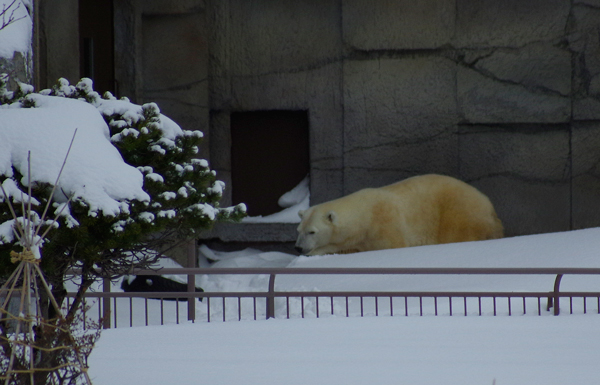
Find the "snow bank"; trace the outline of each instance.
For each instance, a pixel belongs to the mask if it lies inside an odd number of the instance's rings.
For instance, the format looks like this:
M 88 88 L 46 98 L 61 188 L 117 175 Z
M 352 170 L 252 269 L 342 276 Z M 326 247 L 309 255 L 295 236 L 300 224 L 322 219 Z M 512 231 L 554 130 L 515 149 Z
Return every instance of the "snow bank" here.
M 600 359 L 598 315 L 576 316 L 565 315 L 558 317 L 389 317 L 274 320 L 130 328 L 105 330 L 89 358 L 90 374 L 97 385 L 167 384 L 190 385 L 202 383 L 217 385 L 246 384 L 279 385 L 362 385 L 366 384 L 389 385 L 534 385 L 598 384 L 598 363 Z
M 327 316 L 328 300 L 322 297 L 323 306 L 319 320 L 314 317 L 314 300 L 305 300 L 305 319 L 299 319 L 299 306 L 292 307 L 289 321 L 285 313 L 279 313 L 276 319 L 264 320 L 264 301 L 258 301 L 259 321 L 221 322 L 220 299 L 211 301 L 212 323 L 206 323 L 206 301 L 196 303 L 197 323 L 191 324 L 110 329 L 104 331 L 90 358 L 90 372 L 97 384 L 195 384 L 201 381 L 213 384 L 337 384 L 356 385 L 368 383 L 384 384 L 521 385 L 542 384 L 547 385 L 596 383 L 600 336 L 596 300 L 589 301 L 588 315 L 569 315 L 569 301 L 561 301 L 562 315 L 556 318 L 544 309 L 540 318 L 533 309 L 524 316 L 515 302 L 512 316 L 492 317 L 488 308 L 483 316 L 461 316 L 461 301 L 456 302 L 455 316 L 431 316 L 432 312 L 426 309 L 423 318 L 412 312 L 409 317 L 403 315 L 403 301 L 394 316 L 358 318 L 355 311 L 347 318 L 342 310 L 334 316 Z M 599 267 L 600 227 L 584 230 L 483 241 L 318 257 L 296 257 L 286 254 L 247 249 L 229 253 L 208 250 L 203 246 L 203 253 L 214 253 L 215 267 L 273 267 L 278 266 L 309 267 Z M 527 276 L 494 278 L 489 276 L 469 277 L 457 281 L 455 276 L 405 276 L 389 279 L 385 276 L 280 276 L 276 285 L 277 290 L 455 290 L 460 286 L 463 290 L 482 291 L 499 289 L 514 290 L 551 290 L 554 277 L 546 277 L 546 283 Z M 268 283 L 267 276 L 220 276 L 197 278 L 206 291 L 263 291 Z M 567 276 L 563 279 L 562 290 L 596 291 L 599 286 L 598 277 Z M 156 325 L 163 319 L 155 301 L 147 305 L 142 299 L 134 299 L 134 313 L 141 318 L 146 307 L 150 307 L 150 322 Z M 128 325 L 128 300 L 124 299 L 119 315 L 122 326 Z M 237 320 L 237 299 L 227 299 L 231 320 Z M 185 306 L 179 306 L 181 323 L 186 319 Z M 372 305 L 365 300 L 366 314 L 373 314 Z M 165 309 L 166 322 L 174 322 L 174 317 Z M 507 314 L 506 308 L 498 303 L 499 315 Z M 382 300 L 379 314 L 385 312 Z M 255 306 L 250 299 L 247 308 Z

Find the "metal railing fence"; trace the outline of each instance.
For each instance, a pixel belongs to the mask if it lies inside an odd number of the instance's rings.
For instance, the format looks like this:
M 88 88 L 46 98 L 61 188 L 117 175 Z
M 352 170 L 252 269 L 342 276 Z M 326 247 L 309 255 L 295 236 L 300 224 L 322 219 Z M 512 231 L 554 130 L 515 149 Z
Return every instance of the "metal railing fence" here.
M 129 316 L 129 327 L 141 322 L 134 322 L 134 299 L 143 300 L 145 308 L 142 325 L 149 325 L 150 312 L 160 312 L 160 325 L 168 318 L 177 324 L 184 320 L 179 310 L 187 310 L 187 321 L 198 321 L 196 309 L 198 299 L 202 302 L 207 323 L 215 320 L 218 313 L 222 313 L 220 319 L 227 321 L 233 311 L 239 320 L 243 320 L 242 303 L 250 302 L 251 319 L 281 317 L 290 318 L 291 301 L 299 302 L 302 319 L 306 316 L 306 302 L 310 299 L 314 308 L 310 315 L 318 318 L 325 312 L 332 315 L 353 316 L 376 315 L 441 315 L 479 315 L 490 314 L 495 316 L 501 313 L 509 315 L 520 314 L 531 314 L 532 305 L 536 314 L 541 315 L 553 309 L 553 315 L 559 315 L 561 299 L 569 298 L 569 313 L 594 311 L 600 314 L 600 280 L 598 291 L 582 292 L 560 292 L 560 284 L 564 275 L 591 275 L 600 276 L 600 268 L 165 268 L 158 270 L 133 270 L 132 275 L 186 275 L 188 280 L 188 292 L 110 292 L 109 282 L 105 282 L 105 292 L 87 292 L 86 300 L 96 300 L 96 310 L 105 328 L 118 327 L 119 312 L 126 312 Z M 506 275 L 551 276 L 555 277 L 552 290 L 528 291 L 308 291 L 281 291 L 275 289 L 276 277 L 282 275 L 474 275 Z M 256 292 L 195 292 L 195 275 L 265 275 L 269 277 L 267 290 Z M 165 317 L 165 305 L 168 301 L 176 316 Z M 216 303 L 220 306 L 217 312 L 210 310 Z M 72 298 L 76 293 L 69 293 L 67 297 Z M 187 299 L 182 304 L 176 299 Z M 425 301 L 429 301 L 429 305 L 424 306 Z M 155 306 L 148 306 L 151 301 Z

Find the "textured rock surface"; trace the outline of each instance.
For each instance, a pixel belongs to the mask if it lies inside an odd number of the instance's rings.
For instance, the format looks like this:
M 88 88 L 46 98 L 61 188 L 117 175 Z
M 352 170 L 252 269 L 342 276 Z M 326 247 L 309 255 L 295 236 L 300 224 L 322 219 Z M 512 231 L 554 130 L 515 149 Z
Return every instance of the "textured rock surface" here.
M 208 41 L 203 35 L 206 29 L 204 13 L 192 13 L 190 14 L 167 14 L 151 15 L 142 17 L 142 32 L 144 36 L 142 47 L 142 60 L 144 64 L 142 74 L 143 81 L 142 96 L 142 102 L 156 102 L 167 116 L 176 117 L 178 123 L 187 129 L 201 130 L 208 125 L 208 94 L 206 85 L 208 74 Z M 165 56 L 179 59 L 177 60 L 164 60 Z M 194 47 L 193 51 L 188 49 Z
M 503 81 L 472 69 L 460 68 L 457 75 L 457 89 L 460 112 L 466 122 L 471 123 L 543 123 L 566 122 L 570 119 L 571 111 L 571 106 L 569 98 L 553 93 L 527 87 L 521 83 Z
M 598 150 L 600 147 L 600 122 L 579 122 L 573 125 L 572 139 L 573 173 L 572 188 L 573 194 L 572 198 L 573 206 L 573 228 L 584 228 L 598 226 L 598 219 L 600 216 L 600 199 L 598 199 L 600 188 L 600 154 Z
M 372 1 L 354 0 L 345 0 L 342 9 L 344 39 L 345 43 L 358 50 L 417 49 L 436 48 L 449 43 L 454 33 L 456 8 L 453 1 L 439 0 L 419 1 L 407 0 L 395 1 L 393 5 L 388 1 L 376 0 Z
M 228 115 L 234 111 L 281 109 L 308 110 L 310 123 L 311 197 L 313 205 L 370 186 L 380 186 L 417 174 L 433 172 L 456 176 L 481 188 L 494 202 L 510 236 L 600 225 L 600 173 L 597 169 L 600 128 L 600 8 L 598 0 L 500 0 L 476 0 L 374 1 L 343 0 L 339 2 L 301 1 L 229 0 L 207 2 L 210 34 L 209 83 L 211 162 L 226 182 L 231 169 Z
M 380 186 L 391 183 L 408 176 L 436 170 L 440 173 L 456 175 L 456 146 L 453 134 L 456 129 L 456 104 L 454 94 L 455 64 L 447 59 L 433 56 L 427 57 L 345 61 L 344 68 L 344 156 L 346 194 L 360 188 Z
M 463 179 L 472 183 L 479 188 L 494 202 L 499 216 L 503 220 L 507 235 L 515 235 L 542 232 L 558 231 L 569 227 L 570 194 L 569 125 L 561 125 L 553 126 L 524 125 L 515 127 L 473 126 L 464 127 L 461 132 L 459 148 L 460 160 L 460 174 Z
M 562 37 L 566 26 L 570 10 L 570 3 L 563 0 L 530 0 L 526 1 L 516 0 L 456 0 L 456 31 L 453 45 L 457 47 L 475 48 L 490 47 L 519 47 L 532 42 L 541 41 L 551 41 Z

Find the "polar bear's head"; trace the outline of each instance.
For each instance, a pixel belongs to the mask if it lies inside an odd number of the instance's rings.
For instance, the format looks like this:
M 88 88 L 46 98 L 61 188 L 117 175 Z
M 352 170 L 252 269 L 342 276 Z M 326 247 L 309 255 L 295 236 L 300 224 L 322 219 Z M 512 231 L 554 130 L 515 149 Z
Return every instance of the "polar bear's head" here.
M 325 212 L 314 207 L 307 210 L 302 210 L 298 213 L 301 219 L 301 221 L 297 229 L 299 233 L 296 244 L 296 250 L 305 255 L 318 255 L 329 252 L 324 248 L 329 245 L 334 231 L 338 216 L 335 211 L 331 210 Z

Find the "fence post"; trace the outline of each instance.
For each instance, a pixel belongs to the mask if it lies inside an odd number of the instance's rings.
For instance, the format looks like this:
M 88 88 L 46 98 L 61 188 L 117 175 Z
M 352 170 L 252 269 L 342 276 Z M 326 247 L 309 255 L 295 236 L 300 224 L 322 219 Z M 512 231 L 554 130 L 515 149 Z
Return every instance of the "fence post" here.
M 188 241 L 187 248 L 187 263 L 188 267 L 193 268 L 197 267 L 197 252 L 196 239 L 191 239 L 193 240 Z M 194 322 L 195 320 L 196 311 L 195 307 L 196 303 L 196 297 L 190 297 L 187 299 L 188 303 L 188 320 Z M 195 274 L 189 274 L 187 277 L 187 293 L 195 293 L 196 289 L 195 278 Z
M 554 288 L 552 296 L 548 296 L 547 311 L 551 310 L 550 309 L 550 307 L 554 307 L 554 315 L 557 316 L 560 314 L 560 300 L 559 293 L 561 280 L 563 276 L 563 274 L 558 274 L 555 280 Z
M 276 274 L 271 274 L 270 276 L 269 283 L 269 287 L 267 300 L 266 307 L 266 317 L 267 319 L 271 318 L 275 318 L 275 299 L 274 294 L 275 278 Z
M 111 298 L 107 296 L 102 298 L 102 323 L 103 329 L 110 329 L 111 325 Z M 107 278 L 103 278 L 103 293 L 111 293 L 111 281 Z

